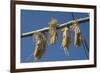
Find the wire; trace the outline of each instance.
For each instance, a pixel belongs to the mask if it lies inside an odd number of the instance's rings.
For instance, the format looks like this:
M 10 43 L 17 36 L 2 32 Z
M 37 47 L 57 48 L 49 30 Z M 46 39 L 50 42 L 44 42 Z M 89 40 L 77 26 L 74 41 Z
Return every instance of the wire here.
M 89 58 L 85 45 L 83 40 L 82 39 L 82 44 L 84 48 L 85 53 L 87 58 Z
M 21 34 L 21 38 L 29 36 L 32 36 L 34 33 L 39 32 L 47 32 L 49 29 L 49 27 L 47 27 L 37 30 L 29 32 L 26 32 Z M 61 24 L 56 28 L 59 29 L 60 29 L 66 26 L 69 27 L 72 25 L 73 21 L 72 19 L 71 21 Z M 83 23 L 89 21 L 89 17 L 87 17 L 78 19 L 76 20 L 80 23 Z

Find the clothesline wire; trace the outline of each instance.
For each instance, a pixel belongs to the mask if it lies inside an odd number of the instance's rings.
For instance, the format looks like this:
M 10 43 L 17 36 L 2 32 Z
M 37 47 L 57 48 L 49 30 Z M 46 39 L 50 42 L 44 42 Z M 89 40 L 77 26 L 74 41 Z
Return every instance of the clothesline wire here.
M 49 28 L 50 27 L 46 27 L 38 30 L 27 32 L 21 34 L 22 39 L 23 37 L 32 36 L 34 33 L 39 32 L 48 32 Z M 59 25 L 57 28 L 58 29 L 60 29 L 66 26 L 69 27 L 71 26 L 74 21 L 72 20 L 68 22 L 66 22 L 64 23 Z M 76 19 L 80 25 L 80 23 L 84 23 L 88 21 L 89 21 L 89 17 L 83 17 L 85 18 Z

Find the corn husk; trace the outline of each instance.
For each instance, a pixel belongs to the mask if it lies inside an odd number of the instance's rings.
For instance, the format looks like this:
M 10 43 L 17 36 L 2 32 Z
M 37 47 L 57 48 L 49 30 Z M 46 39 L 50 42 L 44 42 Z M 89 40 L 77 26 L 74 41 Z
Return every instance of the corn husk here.
M 65 27 L 62 29 L 63 40 L 62 41 L 62 46 L 64 49 L 65 54 L 69 54 L 69 53 L 68 50 L 69 52 L 69 47 L 71 42 L 71 38 L 69 30 L 69 28 Z
M 44 54 L 46 49 L 46 37 L 45 33 L 38 32 L 34 34 L 36 42 L 35 45 L 34 57 L 36 61 L 41 58 Z
M 79 27 L 75 29 L 75 35 L 74 40 L 74 44 L 76 48 L 80 47 L 82 42 L 82 35 L 80 30 Z
M 48 23 L 49 25 L 49 40 L 51 45 L 54 45 L 55 44 L 58 37 L 57 34 L 57 28 L 58 24 L 57 26 L 57 20 L 55 19 L 50 19 L 52 20 Z
M 75 21 L 74 19 L 73 24 L 71 27 L 71 28 L 75 33 L 74 40 L 74 44 L 76 48 L 80 47 L 82 42 L 82 34 L 80 29 L 79 24 L 76 19 Z

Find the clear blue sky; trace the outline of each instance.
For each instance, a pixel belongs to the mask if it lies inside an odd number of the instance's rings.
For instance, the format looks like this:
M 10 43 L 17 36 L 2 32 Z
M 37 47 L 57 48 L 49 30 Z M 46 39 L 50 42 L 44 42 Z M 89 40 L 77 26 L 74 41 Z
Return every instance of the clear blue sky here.
M 26 32 L 27 32 L 40 29 L 41 28 L 48 27 L 48 22 L 49 22 L 51 18 L 53 18 L 57 19 L 59 24 L 61 24 L 69 21 L 72 20 L 72 12 L 62 12 L 46 11 L 42 11 L 26 10 L 21 10 L 21 33 Z M 66 56 L 64 53 L 64 51 L 62 47 L 61 49 L 62 37 L 60 30 L 56 31 L 58 32 L 58 38 L 57 43 L 53 46 L 50 45 L 47 37 L 47 48 L 45 54 L 45 56 L 40 59 L 39 62 L 52 61 L 61 61 L 76 60 L 80 60 L 89 59 L 86 56 L 83 46 L 81 44 L 81 47 L 77 48 L 75 48 L 74 43 L 74 33 L 71 33 L 71 41 L 72 41 L 70 46 L 69 55 L 70 56 Z M 28 62 L 34 62 L 34 56 L 33 58 L 32 54 L 34 51 L 35 44 L 32 40 L 32 37 L 30 36 L 28 37 L 21 38 L 21 62 L 27 63 Z M 86 38 L 86 39 L 89 47 L 89 22 L 85 22 L 87 23 L 82 23 L 80 26 L 80 28 L 82 32 L 82 37 Z M 74 12 L 74 15 L 76 19 L 79 18 L 81 18 L 89 16 L 89 14 L 87 13 L 80 13 Z M 48 32 L 47 35 L 48 37 Z

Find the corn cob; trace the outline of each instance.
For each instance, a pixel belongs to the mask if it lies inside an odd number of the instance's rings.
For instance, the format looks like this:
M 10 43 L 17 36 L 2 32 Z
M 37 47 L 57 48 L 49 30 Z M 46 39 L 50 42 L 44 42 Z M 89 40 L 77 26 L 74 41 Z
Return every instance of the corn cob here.
M 72 29 L 75 33 L 74 40 L 74 44 L 76 48 L 80 47 L 82 42 L 82 35 L 81 31 L 79 27 L 79 22 L 78 24 L 77 20 L 74 20 L 72 27 L 71 26 Z
M 48 23 L 49 25 L 49 35 L 50 33 L 49 40 L 51 45 L 54 45 L 55 44 L 58 37 L 57 34 L 57 30 L 56 30 L 58 25 L 57 24 L 57 20 L 55 19 L 50 19 L 52 20 Z
M 75 29 L 75 35 L 74 40 L 75 40 L 74 44 L 76 48 L 80 47 L 82 42 L 82 35 L 79 27 Z
M 71 42 L 71 38 L 70 34 L 69 29 L 68 27 L 64 27 L 62 30 L 63 38 L 62 42 L 62 46 L 64 49 L 65 54 L 69 54 L 69 53 L 68 50 L 69 52 L 69 47 Z
M 46 37 L 45 33 L 38 32 L 34 34 L 36 42 L 35 45 L 34 57 L 36 61 L 41 58 L 44 54 L 46 49 Z

